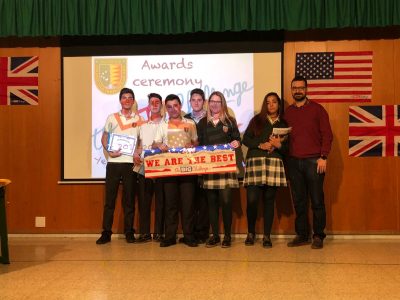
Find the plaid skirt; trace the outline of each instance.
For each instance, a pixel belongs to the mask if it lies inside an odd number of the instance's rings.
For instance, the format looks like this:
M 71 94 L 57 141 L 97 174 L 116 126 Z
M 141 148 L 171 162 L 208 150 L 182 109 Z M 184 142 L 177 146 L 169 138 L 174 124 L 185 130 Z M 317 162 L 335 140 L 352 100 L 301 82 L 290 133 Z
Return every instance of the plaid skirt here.
M 201 177 L 203 177 L 202 187 L 205 189 L 216 189 L 235 188 L 239 188 L 239 184 L 237 174 L 236 172 L 232 172 L 228 173 L 205 174 Z
M 283 162 L 281 159 L 277 158 L 257 157 L 246 159 L 246 166 L 244 178 L 244 186 L 253 185 L 258 185 L 281 186 L 287 186 L 287 184 Z

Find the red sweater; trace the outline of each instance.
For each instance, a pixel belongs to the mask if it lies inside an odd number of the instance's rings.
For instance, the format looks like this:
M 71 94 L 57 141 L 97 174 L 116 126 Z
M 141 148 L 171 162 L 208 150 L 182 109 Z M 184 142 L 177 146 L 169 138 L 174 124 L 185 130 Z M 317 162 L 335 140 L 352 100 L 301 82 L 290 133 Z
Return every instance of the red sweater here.
M 332 132 L 329 121 L 329 117 L 323 106 L 315 102 L 308 100 L 302 107 L 296 107 L 294 103 L 288 107 L 285 112 L 285 119 L 292 129 L 290 136 L 289 155 L 293 157 L 300 158 L 318 157 L 322 155 L 327 156 L 330 151 L 333 138 Z

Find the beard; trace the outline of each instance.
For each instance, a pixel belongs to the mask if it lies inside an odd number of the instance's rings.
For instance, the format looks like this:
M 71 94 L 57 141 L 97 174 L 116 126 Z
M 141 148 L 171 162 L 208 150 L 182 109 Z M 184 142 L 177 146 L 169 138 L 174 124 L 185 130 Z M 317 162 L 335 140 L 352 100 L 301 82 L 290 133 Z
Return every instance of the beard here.
M 305 100 L 306 98 L 306 94 L 295 93 L 294 95 L 293 93 L 293 97 L 296 102 L 300 102 Z

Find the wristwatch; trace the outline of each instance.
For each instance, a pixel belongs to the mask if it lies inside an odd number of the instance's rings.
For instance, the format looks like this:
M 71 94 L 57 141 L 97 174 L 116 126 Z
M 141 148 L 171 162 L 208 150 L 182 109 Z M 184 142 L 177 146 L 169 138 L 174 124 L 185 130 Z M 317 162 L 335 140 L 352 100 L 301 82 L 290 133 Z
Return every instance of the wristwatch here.
M 327 160 L 327 156 L 323 155 L 322 155 L 319 157 L 323 160 Z

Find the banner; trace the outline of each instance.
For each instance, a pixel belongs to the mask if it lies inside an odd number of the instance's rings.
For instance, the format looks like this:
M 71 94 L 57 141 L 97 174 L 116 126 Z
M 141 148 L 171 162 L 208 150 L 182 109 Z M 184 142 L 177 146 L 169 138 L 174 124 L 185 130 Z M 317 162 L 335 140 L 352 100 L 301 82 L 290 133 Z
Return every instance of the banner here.
M 145 178 L 152 178 L 172 176 L 181 176 L 196 175 L 218 173 L 237 172 L 235 150 L 228 144 L 221 144 L 219 145 L 200 146 L 192 148 L 171 148 L 166 152 L 162 152 L 158 149 L 154 150 L 145 150 L 144 158 Z

